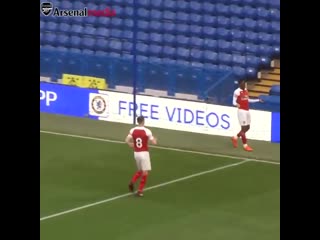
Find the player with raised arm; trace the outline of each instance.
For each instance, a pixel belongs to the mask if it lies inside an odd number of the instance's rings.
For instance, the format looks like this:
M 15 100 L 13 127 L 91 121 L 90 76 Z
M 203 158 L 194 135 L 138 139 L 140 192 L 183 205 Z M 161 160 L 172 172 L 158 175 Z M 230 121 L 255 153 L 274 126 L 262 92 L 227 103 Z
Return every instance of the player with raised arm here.
M 136 163 L 137 167 L 137 171 L 132 178 L 129 184 L 129 190 L 134 193 L 134 185 L 139 178 L 141 178 L 140 183 L 137 194 L 137 196 L 143 196 L 143 190 L 147 180 L 148 175 L 151 170 L 151 164 L 148 143 L 149 145 L 149 140 L 153 144 L 157 144 L 157 140 L 152 134 L 151 130 L 150 130 L 144 126 L 145 120 L 143 116 L 140 116 L 137 118 L 138 126 L 131 129 L 125 141 L 130 147 L 134 149 L 134 156 Z
M 249 110 L 249 103 L 259 102 L 263 102 L 262 101 L 261 99 L 250 99 L 249 96 L 246 83 L 243 79 L 239 83 L 239 88 L 238 88 L 234 91 L 233 100 L 233 105 L 237 107 L 238 109 L 238 118 L 241 128 L 241 130 L 236 136 L 232 137 L 232 142 L 235 149 L 238 145 L 238 138 L 240 138 L 241 137 L 243 145 L 244 150 L 249 151 L 253 151 L 253 150 L 247 143 L 246 133 L 250 128 L 251 120 L 251 116 Z

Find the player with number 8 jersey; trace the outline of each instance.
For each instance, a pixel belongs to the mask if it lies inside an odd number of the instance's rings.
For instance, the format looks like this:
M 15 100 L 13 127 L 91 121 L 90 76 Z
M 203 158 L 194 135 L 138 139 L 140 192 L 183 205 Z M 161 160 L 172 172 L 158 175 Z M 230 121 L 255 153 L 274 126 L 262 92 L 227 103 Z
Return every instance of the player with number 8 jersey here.
M 132 128 L 126 138 L 126 142 L 130 147 L 134 149 L 134 156 L 136 163 L 137 167 L 137 171 L 132 178 L 129 184 L 129 190 L 133 192 L 134 190 L 134 185 L 137 180 L 141 178 L 139 188 L 137 194 L 139 196 L 143 196 L 143 190 L 147 180 L 148 175 L 151 170 L 151 164 L 149 150 L 149 141 L 153 144 L 157 144 L 157 141 L 155 137 L 153 137 L 151 130 L 145 127 L 144 124 L 145 121 L 143 116 L 139 116 L 137 119 L 139 126 Z

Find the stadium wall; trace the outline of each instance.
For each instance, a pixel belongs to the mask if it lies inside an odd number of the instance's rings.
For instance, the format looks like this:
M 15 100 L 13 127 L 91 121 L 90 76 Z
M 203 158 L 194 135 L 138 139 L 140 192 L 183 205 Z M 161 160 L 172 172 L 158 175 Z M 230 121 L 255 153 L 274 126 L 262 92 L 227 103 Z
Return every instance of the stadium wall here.
M 212 135 L 231 136 L 239 130 L 239 124 L 237 118 L 237 112 L 234 107 L 230 107 L 204 103 L 163 98 L 141 95 L 136 95 L 137 111 L 137 115 L 142 115 L 146 117 L 148 126 L 153 127 L 206 134 Z M 95 89 L 89 89 L 50 83 L 40 82 L 40 112 L 79 117 L 86 117 L 98 120 L 123 123 L 132 124 L 133 120 L 133 99 L 132 94 L 109 91 L 103 91 Z M 280 143 L 280 114 L 265 111 L 251 110 L 252 125 L 247 138 L 258 140 L 276 142 Z

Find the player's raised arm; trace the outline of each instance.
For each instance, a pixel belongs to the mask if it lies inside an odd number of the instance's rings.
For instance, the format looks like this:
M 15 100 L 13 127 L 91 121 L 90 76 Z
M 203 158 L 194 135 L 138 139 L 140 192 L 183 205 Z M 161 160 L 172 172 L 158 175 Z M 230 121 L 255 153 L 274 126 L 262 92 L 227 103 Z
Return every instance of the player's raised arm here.
M 262 100 L 260 99 L 249 99 L 251 98 L 248 99 L 249 103 L 253 103 L 262 102 Z

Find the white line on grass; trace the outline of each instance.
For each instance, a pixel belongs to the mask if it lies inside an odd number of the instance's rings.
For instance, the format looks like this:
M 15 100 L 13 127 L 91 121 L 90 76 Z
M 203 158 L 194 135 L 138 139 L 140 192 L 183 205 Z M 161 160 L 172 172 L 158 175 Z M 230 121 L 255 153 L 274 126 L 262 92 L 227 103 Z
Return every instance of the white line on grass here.
M 228 155 L 210 153 L 195 151 L 180 149 L 166 147 L 154 146 L 150 146 L 150 147 L 158 149 L 168 150 L 172 151 L 189 153 L 203 155 L 228 158 L 230 159 L 245 160 L 271 164 L 280 165 L 280 162 L 278 162 L 267 160 L 255 159 L 243 157 L 239 157 Z M 55 132 L 40 130 L 41 133 L 49 134 L 54 135 L 71 137 L 76 138 L 92 140 L 97 141 L 109 142 L 112 143 L 125 144 L 125 142 L 100 138 L 91 137 L 78 135 L 68 134 Z
M 149 190 L 158 188 L 178 182 L 179 182 L 192 178 L 207 174 L 221 170 L 232 167 L 236 166 L 249 162 L 249 160 L 245 160 L 240 162 L 239 162 L 222 166 L 220 167 L 190 175 L 170 181 L 156 185 L 149 187 L 145 188 L 144 192 Z M 64 211 L 54 214 L 50 215 L 40 218 L 40 221 L 42 221 L 53 218 L 70 213 L 84 209 L 92 207 L 98 205 L 116 200 L 122 198 L 132 195 L 132 193 L 128 193 L 126 194 L 120 195 L 100 201 L 89 204 L 79 207 Z

